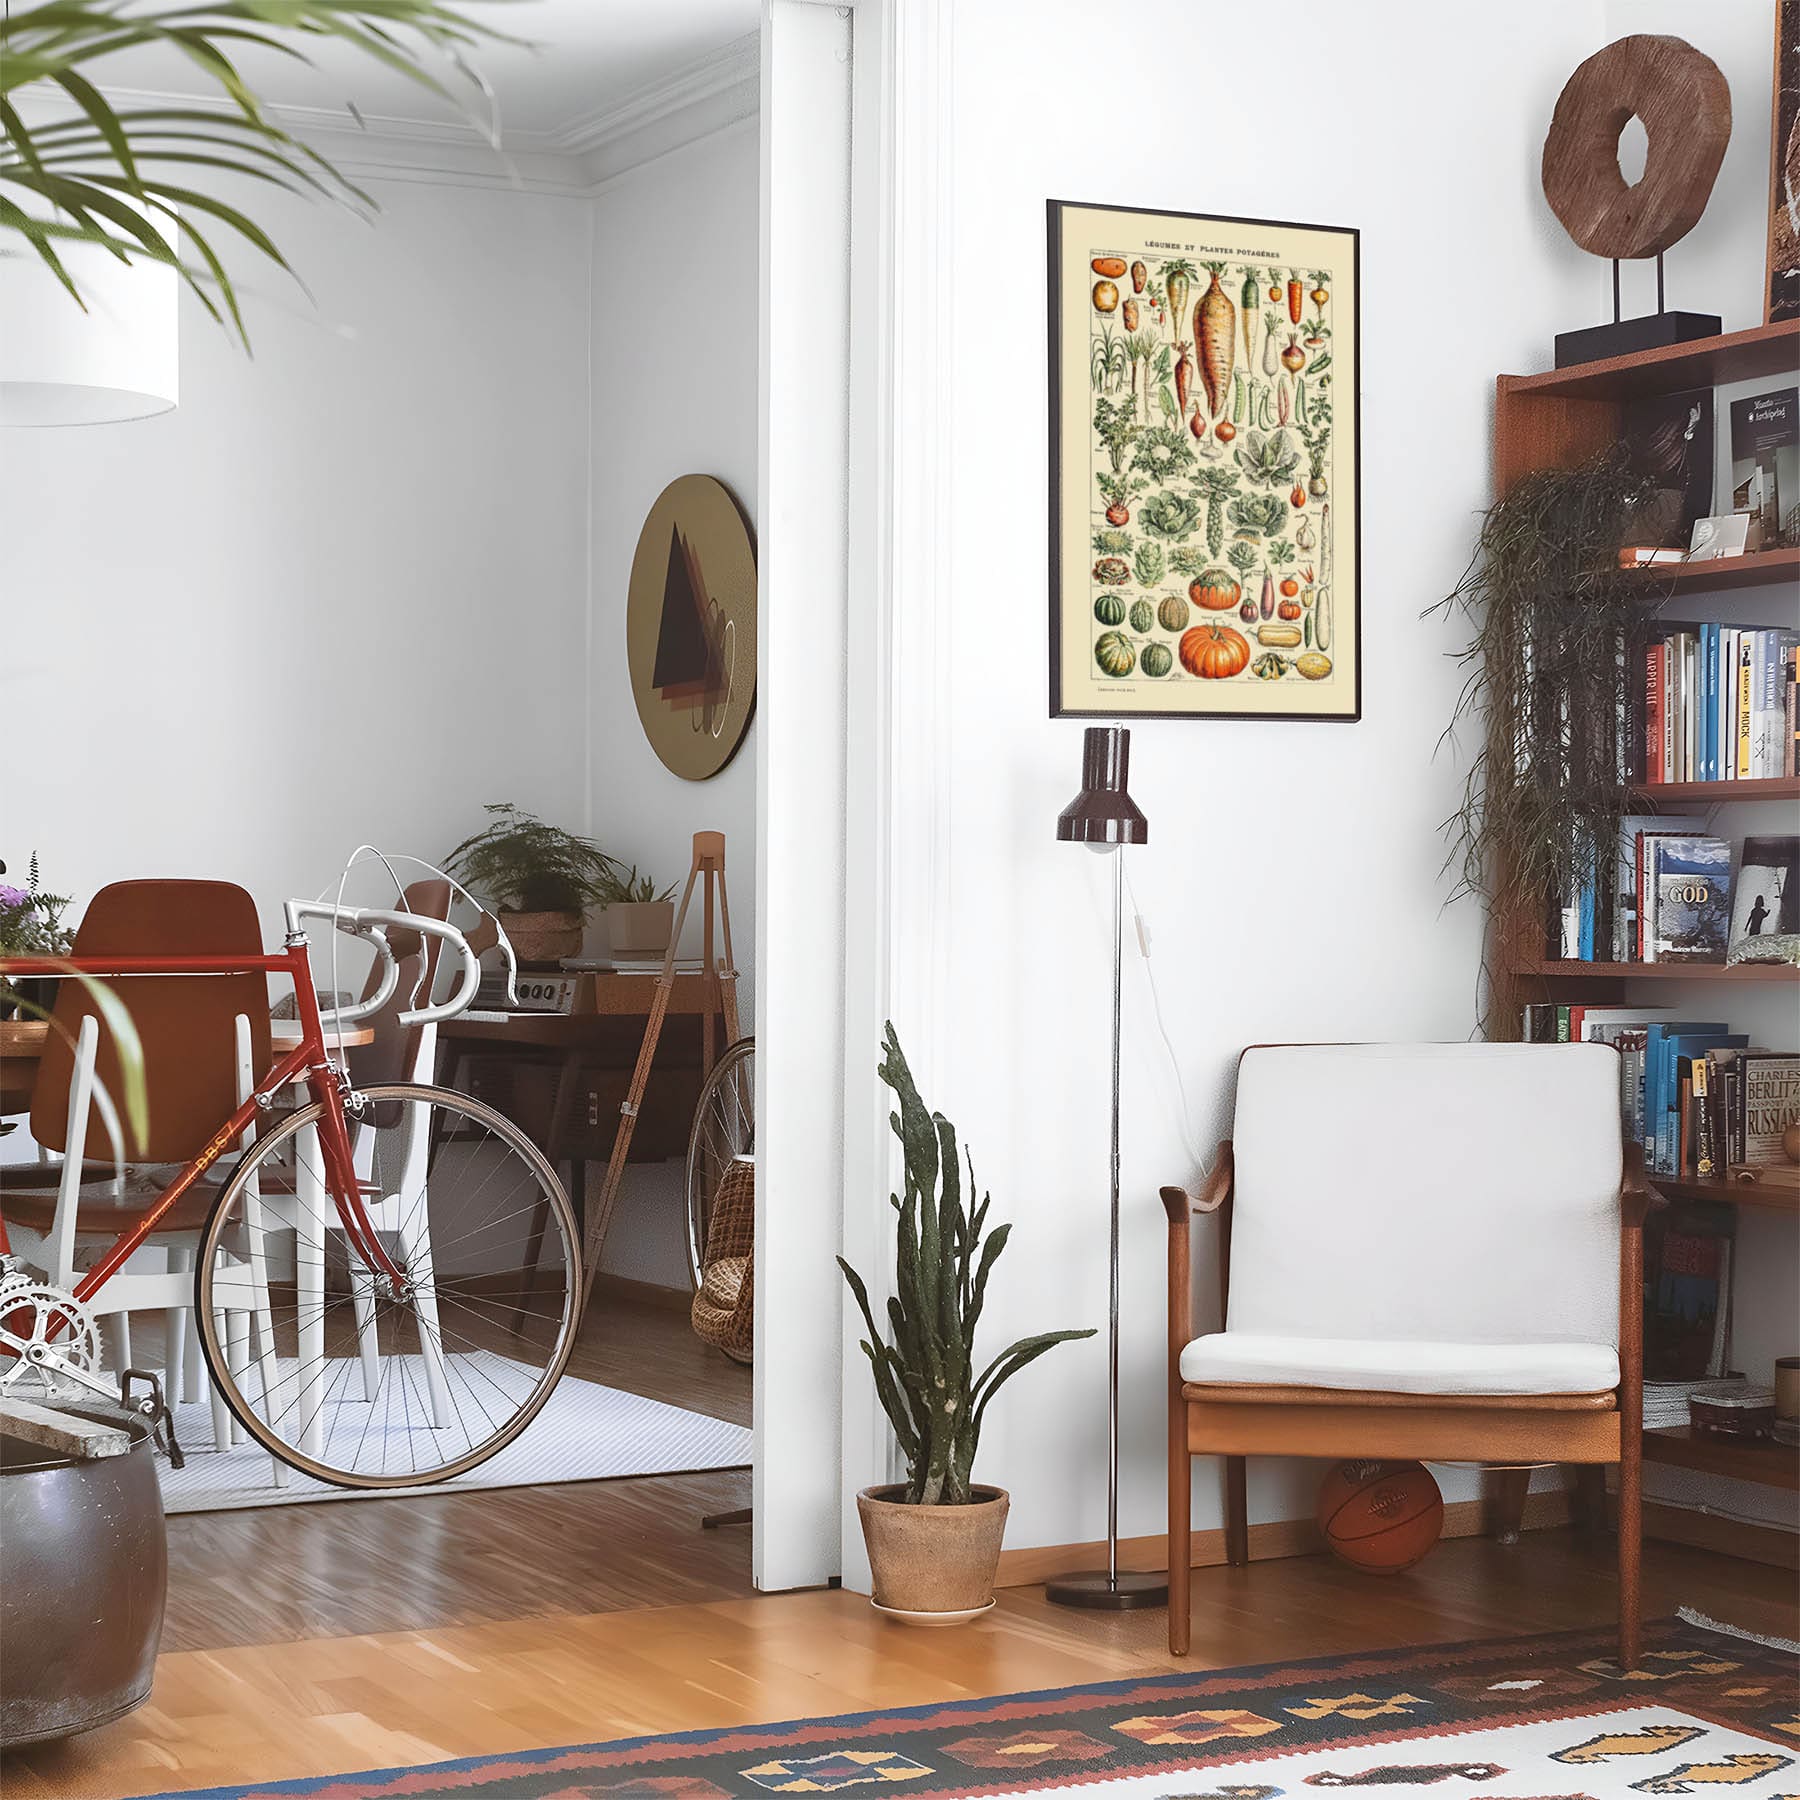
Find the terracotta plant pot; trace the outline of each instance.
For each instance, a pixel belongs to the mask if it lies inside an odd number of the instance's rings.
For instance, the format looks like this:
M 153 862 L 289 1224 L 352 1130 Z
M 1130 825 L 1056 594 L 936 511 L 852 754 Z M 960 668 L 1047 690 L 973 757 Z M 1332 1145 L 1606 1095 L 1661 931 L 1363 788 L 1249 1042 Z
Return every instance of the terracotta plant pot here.
M 515 955 L 522 967 L 556 967 L 562 959 L 580 955 L 583 936 L 583 914 L 573 911 L 516 912 L 502 909 L 498 920 L 512 943 Z
M 918 1624 L 957 1623 L 984 1610 L 993 1599 L 994 1581 L 1009 1504 L 1006 1491 L 976 1485 L 972 1504 L 944 1506 L 909 1505 L 901 1499 L 906 1489 L 898 1485 L 863 1489 L 856 1498 L 871 1565 L 876 1606 Z
M 610 951 L 616 957 L 643 958 L 666 955 L 674 924 L 674 904 L 671 900 L 609 904 L 603 915 Z

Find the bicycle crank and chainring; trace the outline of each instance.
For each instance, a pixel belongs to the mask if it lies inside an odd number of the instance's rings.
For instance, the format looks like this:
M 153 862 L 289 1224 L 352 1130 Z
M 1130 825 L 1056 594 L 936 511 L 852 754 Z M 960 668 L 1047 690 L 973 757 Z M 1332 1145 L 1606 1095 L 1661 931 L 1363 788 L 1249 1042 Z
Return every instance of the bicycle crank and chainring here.
M 0 1392 L 17 1399 L 65 1394 L 69 1382 L 116 1399 L 115 1389 L 97 1373 L 100 1357 L 99 1335 L 93 1316 L 83 1303 L 60 1287 L 14 1275 L 0 1282 Z

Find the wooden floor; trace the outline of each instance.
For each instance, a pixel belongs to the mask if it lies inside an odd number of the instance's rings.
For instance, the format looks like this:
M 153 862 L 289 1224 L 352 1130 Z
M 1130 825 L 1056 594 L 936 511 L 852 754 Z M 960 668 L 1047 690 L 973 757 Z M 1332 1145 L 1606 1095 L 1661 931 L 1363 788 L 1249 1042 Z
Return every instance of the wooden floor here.
M 1084 1615 L 1047 1606 L 1038 1590 L 1009 1590 L 989 1617 L 959 1631 L 916 1632 L 881 1621 L 858 1596 L 824 1591 L 668 1607 L 165 1654 L 152 1703 L 116 1726 L 9 1758 L 0 1770 L 6 1800 L 108 1800 L 166 1789 L 298 1777 L 660 1732 L 899 1706 L 1089 1681 L 1177 1666 L 1203 1667 L 1608 1623 L 1614 1595 L 1608 1553 L 1563 1531 L 1531 1533 L 1511 1549 L 1480 1538 L 1443 1543 L 1418 1569 L 1387 1581 L 1358 1574 L 1324 1556 L 1195 1572 L 1193 1657 L 1173 1666 L 1162 1646 L 1164 1614 Z M 1654 1543 L 1645 1556 L 1646 1605 L 1653 1618 L 1686 1604 L 1754 1629 L 1794 1635 L 1793 1579 L 1760 1566 Z
M 169 1520 L 170 1582 L 164 1649 L 201 1650 L 749 1596 L 750 1534 L 742 1527 L 702 1532 L 700 1517 L 750 1504 L 748 1470 L 370 1501 L 349 1501 L 175 1516 Z M 751 1423 L 751 1371 L 700 1344 L 682 1313 L 599 1290 L 570 1366 L 570 1373 L 744 1425 Z
M 1036 1589 L 1009 1590 L 988 1618 L 961 1631 L 914 1632 L 882 1622 L 859 1597 L 833 1592 L 754 1597 L 746 1529 L 699 1530 L 700 1514 L 748 1503 L 747 1471 L 177 1517 L 170 1521 L 171 1583 L 163 1652 L 153 1702 L 120 1724 L 0 1762 L 4 1799 L 115 1800 L 148 1792 L 310 1776 L 658 1732 L 888 1707 L 1090 1681 L 1167 1667 L 1161 1611 L 1112 1617 L 1051 1608 Z M 1362 1576 L 1323 1556 L 1196 1572 L 1192 1668 L 1606 1623 L 1614 1608 L 1610 1545 L 1585 1545 L 1565 1530 L 1531 1533 L 1511 1549 L 1480 1538 L 1443 1543 L 1418 1569 L 1388 1581 Z M 750 1419 L 750 1374 L 698 1346 L 679 1314 L 617 1300 L 601 1305 L 576 1355 L 575 1373 L 741 1422 Z M 1797 1635 L 1792 1576 L 1699 1551 L 1652 1543 L 1646 1548 L 1646 1606 L 1652 1617 L 1685 1604 L 1758 1630 Z

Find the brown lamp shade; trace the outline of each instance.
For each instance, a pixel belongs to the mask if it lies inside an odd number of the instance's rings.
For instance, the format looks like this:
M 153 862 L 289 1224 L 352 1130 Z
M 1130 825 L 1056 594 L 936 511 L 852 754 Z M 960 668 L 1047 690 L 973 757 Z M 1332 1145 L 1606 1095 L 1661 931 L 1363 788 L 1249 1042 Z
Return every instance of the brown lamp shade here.
M 1082 785 L 1079 795 L 1057 816 L 1056 839 L 1098 846 L 1144 844 L 1148 841 L 1148 820 L 1129 795 L 1128 786 L 1130 732 L 1122 726 L 1087 727 L 1084 737 Z

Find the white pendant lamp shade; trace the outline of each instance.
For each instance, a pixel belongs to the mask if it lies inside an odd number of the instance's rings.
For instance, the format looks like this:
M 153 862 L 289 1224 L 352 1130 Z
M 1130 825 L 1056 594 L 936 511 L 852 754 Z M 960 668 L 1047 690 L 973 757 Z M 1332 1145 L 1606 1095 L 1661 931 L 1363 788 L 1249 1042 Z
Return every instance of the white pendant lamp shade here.
M 0 257 L 0 426 L 56 426 L 106 423 L 144 418 L 173 408 L 179 399 L 178 276 L 171 267 L 144 259 L 123 263 L 98 246 L 58 242 L 58 253 L 83 296 L 85 311 L 35 253 L 15 240 Z

